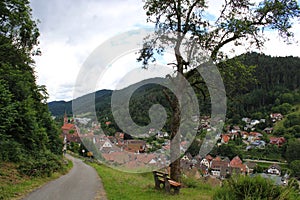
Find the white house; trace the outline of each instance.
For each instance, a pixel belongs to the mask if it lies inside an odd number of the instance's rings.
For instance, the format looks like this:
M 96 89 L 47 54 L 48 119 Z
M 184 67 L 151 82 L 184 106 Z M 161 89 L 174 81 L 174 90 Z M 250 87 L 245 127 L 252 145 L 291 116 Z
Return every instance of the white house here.
M 208 169 L 210 166 L 210 165 L 209 161 L 205 158 L 201 160 L 200 164 L 206 166 Z
M 267 173 L 270 174 L 280 175 L 281 173 L 281 169 L 279 165 L 275 164 L 271 165 L 267 170 Z

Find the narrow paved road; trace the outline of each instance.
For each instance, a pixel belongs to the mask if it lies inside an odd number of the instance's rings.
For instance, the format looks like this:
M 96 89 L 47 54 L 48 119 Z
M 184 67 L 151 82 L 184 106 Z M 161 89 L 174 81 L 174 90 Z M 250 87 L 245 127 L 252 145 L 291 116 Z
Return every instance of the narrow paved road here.
M 288 164 L 284 162 L 271 161 L 263 160 L 249 159 L 244 159 L 244 161 L 255 162 L 265 163 L 276 164 L 286 164 L 284 165 Z
M 70 156 L 66 155 L 67 158 L 73 161 L 73 167 L 69 173 L 55 180 L 50 182 L 41 188 L 29 194 L 24 200 L 91 200 L 98 199 L 105 200 L 107 199 L 101 182 L 95 169 L 87 165 L 80 160 Z

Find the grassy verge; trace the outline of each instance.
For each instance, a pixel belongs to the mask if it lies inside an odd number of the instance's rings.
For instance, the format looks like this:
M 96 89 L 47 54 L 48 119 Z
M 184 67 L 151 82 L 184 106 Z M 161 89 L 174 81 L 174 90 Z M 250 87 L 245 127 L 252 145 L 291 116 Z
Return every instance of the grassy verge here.
M 17 169 L 17 165 L 13 163 L 0 163 L 0 200 L 9 199 L 21 199 L 25 195 L 38 188 L 50 181 L 56 179 L 62 175 L 65 174 L 72 168 L 73 164 L 70 160 L 68 163 L 65 168 L 60 171 L 53 174 L 49 177 L 37 177 L 33 178 L 20 174 Z
M 126 200 L 145 200 L 149 199 L 154 200 L 168 199 L 177 200 L 187 199 L 192 200 L 207 200 L 211 199 L 214 192 L 214 188 L 207 184 L 205 184 L 200 181 L 195 182 L 192 188 L 184 187 L 180 190 L 180 195 L 173 195 L 167 194 L 163 191 L 158 191 L 154 189 L 154 181 L 152 173 L 135 174 L 131 173 L 127 173 L 115 170 L 103 165 L 92 163 L 91 165 L 96 169 L 98 173 L 102 180 L 107 196 L 109 200 L 115 200 L 119 199 Z

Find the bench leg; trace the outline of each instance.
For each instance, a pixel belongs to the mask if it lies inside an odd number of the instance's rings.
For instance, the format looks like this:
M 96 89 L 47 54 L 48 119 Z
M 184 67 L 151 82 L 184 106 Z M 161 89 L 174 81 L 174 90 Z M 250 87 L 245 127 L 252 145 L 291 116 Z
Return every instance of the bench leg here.
M 155 189 L 159 190 L 164 188 L 165 187 L 165 183 L 158 180 L 158 181 L 155 182 Z
M 180 188 L 181 187 L 173 187 L 174 191 L 174 194 L 179 194 Z
M 165 190 L 168 194 L 169 193 L 171 192 L 171 188 L 170 184 L 165 184 Z

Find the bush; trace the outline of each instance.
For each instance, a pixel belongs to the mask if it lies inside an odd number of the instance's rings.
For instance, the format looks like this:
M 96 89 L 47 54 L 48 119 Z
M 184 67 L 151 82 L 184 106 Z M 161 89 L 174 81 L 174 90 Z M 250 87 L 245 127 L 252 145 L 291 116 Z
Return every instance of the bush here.
M 300 177 L 300 160 L 294 160 L 289 164 L 289 168 L 291 169 L 292 172 L 292 175 L 296 177 Z
M 3 137 L 2 138 L 0 134 L 0 161 L 4 161 L 19 162 L 25 158 L 23 157 L 27 156 L 24 154 L 24 150 L 22 147 L 22 145 L 10 139 Z
M 289 187 L 283 188 L 274 184 L 272 181 L 259 176 L 254 177 L 246 176 L 235 176 L 225 182 L 221 188 L 217 189 L 213 197 L 214 200 L 292 200 L 299 199 L 295 190 Z
M 39 176 L 43 177 L 46 176 L 50 176 L 55 172 L 62 170 L 63 170 L 64 167 L 62 162 L 60 158 L 52 153 L 48 151 L 38 152 L 34 157 L 30 157 L 19 166 L 19 171 L 23 174 L 30 176 L 36 177 Z
M 208 191 L 212 189 L 211 185 L 207 184 L 209 183 L 204 183 L 203 180 L 196 179 L 195 177 L 185 176 L 182 178 L 182 182 L 185 187 L 191 188 L 195 188 L 199 190 L 204 190 Z
M 289 187 L 299 191 L 299 184 L 297 180 L 298 179 L 292 178 L 288 181 L 288 185 Z
M 186 187 L 191 188 L 197 188 L 198 182 L 200 182 L 195 179 L 196 178 L 187 177 L 183 177 L 182 180 L 183 183 Z

